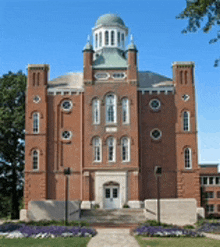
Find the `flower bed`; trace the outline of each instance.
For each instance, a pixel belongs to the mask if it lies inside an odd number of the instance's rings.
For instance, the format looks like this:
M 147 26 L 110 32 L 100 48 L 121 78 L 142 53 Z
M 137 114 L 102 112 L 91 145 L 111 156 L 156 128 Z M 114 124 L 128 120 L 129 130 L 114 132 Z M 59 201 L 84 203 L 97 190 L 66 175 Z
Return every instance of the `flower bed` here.
M 54 226 L 28 226 L 24 224 L 2 224 L 4 225 L 0 225 L 0 235 L 5 237 L 8 238 L 25 238 L 29 237 L 36 238 L 47 238 L 52 237 L 50 238 L 61 237 L 92 237 L 96 235 L 96 231 L 94 229 L 82 227 L 76 227 Z
M 203 234 L 199 232 L 178 228 L 164 228 L 161 226 L 153 226 L 143 225 L 134 230 L 134 235 L 148 236 L 153 237 L 161 237 L 159 236 L 166 237 L 203 237 Z
M 219 234 L 220 230 L 220 222 L 215 223 L 211 223 L 207 222 L 208 223 L 204 223 L 199 229 L 200 232 L 218 232 Z

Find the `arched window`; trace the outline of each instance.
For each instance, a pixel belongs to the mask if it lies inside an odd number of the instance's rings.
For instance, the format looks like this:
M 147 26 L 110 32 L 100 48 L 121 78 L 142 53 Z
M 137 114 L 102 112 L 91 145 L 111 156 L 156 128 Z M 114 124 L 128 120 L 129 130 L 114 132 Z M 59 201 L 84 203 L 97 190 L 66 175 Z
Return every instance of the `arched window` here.
M 93 123 L 95 124 L 99 124 L 100 122 L 100 101 L 97 99 L 93 99 L 92 103 L 93 113 Z
M 33 150 L 32 155 L 32 166 L 33 170 L 38 170 L 39 168 L 39 151 L 37 150 Z
M 127 98 L 123 98 L 122 103 L 122 121 L 124 124 L 129 123 L 129 100 Z
M 117 33 L 117 38 L 118 46 L 120 46 L 120 32 Z
M 184 153 L 185 167 L 187 169 L 191 169 L 192 168 L 192 164 L 191 149 L 190 148 L 186 148 L 184 149 Z
M 97 49 L 98 45 L 98 34 L 96 34 L 95 37 L 95 46 Z
M 33 115 L 33 133 L 39 133 L 39 113 L 35 112 Z
M 115 45 L 115 32 L 113 31 L 111 31 L 111 44 L 112 46 Z
M 95 137 L 93 140 L 93 147 L 94 157 L 94 161 L 98 162 L 101 161 L 101 141 L 99 137 Z
M 116 96 L 112 94 L 110 94 L 106 96 L 106 123 L 116 123 Z
M 126 162 L 129 161 L 130 161 L 130 142 L 128 138 L 127 137 L 123 137 L 125 138 L 122 138 L 121 144 L 122 150 L 122 161 Z
M 122 45 L 123 49 L 125 45 L 125 37 L 123 32 L 121 37 Z
M 100 31 L 99 36 L 99 47 L 102 47 L 102 33 Z
M 115 144 L 115 139 L 113 137 L 109 137 L 107 141 L 108 149 L 108 160 L 109 162 L 113 162 L 115 161 L 116 153 L 115 155 L 116 151 Z
M 183 130 L 185 131 L 189 131 L 190 129 L 190 113 L 186 111 L 184 111 L 183 114 Z
M 107 31 L 105 31 L 105 45 L 109 45 L 109 32 Z

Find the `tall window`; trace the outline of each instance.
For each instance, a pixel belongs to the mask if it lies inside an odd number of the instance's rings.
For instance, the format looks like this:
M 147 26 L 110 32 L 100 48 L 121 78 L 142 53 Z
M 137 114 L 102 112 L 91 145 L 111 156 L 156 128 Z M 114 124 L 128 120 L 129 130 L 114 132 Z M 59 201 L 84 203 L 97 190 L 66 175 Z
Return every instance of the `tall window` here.
M 97 49 L 98 45 L 98 34 L 96 34 L 95 37 L 95 46 Z
M 95 124 L 99 124 L 100 122 L 100 103 L 98 99 L 94 99 L 92 103 L 93 111 L 93 123 Z
M 99 47 L 102 47 L 102 33 L 100 31 L 99 36 Z
M 185 166 L 186 169 L 191 169 L 192 168 L 192 164 L 191 149 L 189 148 L 185 148 L 184 152 Z
M 109 123 L 116 123 L 116 96 L 112 94 L 108 94 L 110 95 L 107 95 L 106 100 L 106 122 Z
M 118 46 L 120 46 L 120 32 L 117 33 L 117 38 Z
M 109 32 L 107 31 L 105 31 L 105 45 L 109 45 Z
M 39 168 L 39 154 L 38 150 L 33 150 L 32 155 L 32 164 L 33 170 L 38 170 Z
M 185 131 L 189 131 L 190 129 L 190 113 L 186 111 L 184 111 L 183 114 L 183 130 Z
M 123 49 L 125 44 L 125 42 L 124 44 L 125 38 L 124 34 L 123 32 L 121 37 L 122 45 Z
M 115 32 L 113 31 L 111 31 L 111 45 L 113 46 L 115 43 Z
M 36 73 L 33 73 L 33 86 L 35 86 L 36 77 Z
M 109 137 L 107 142 L 108 148 L 108 161 L 113 162 L 115 161 L 115 139 L 113 137 Z
M 122 161 L 126 161 L 125 162 L 130 160 L 130 146 L 129 139 L 127 137 L 123 137 L 125 138 L 122 138 L 122 143 L 121 141 L 122 149 Z
M 101 161 L 101 141 L 99 137 L 97 137 L 93 139 L 93 143 L 94 157 L 94 161 L 99 161 L 97 162 Z
M 34 113 L 33 116 L 33 133 L 39 133 L 39 113 Z
M 122 101 L 122 122 L 125 123 L 129 123 L 129 100 L 126 98 L 125 97 Z

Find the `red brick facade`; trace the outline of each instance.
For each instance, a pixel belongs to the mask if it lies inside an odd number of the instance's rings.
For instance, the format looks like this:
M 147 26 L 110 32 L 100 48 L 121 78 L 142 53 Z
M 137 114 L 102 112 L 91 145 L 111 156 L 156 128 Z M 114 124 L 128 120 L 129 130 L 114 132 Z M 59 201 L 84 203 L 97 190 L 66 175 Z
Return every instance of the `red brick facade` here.
M 26 110 L 26 147 L 25 170 L 25 203 L 26 209 L 30 200 L 64 200 L 64 168 L 71 167 L 69 200 L 78 200 L 99 203 L 97 192 L 102 184 L 97 184 L 99 174 L 106 172 L 115 173 L 125 177 L 121 180 L 114 180 L 114 174 L 108 181 L 118 183 L 123 180 L 120 185 L 120 196 L 127 199 L 122 200 L 123 204 L 147 199 L 156 198 L 156 180 L 154 174 L 154 166 L 162 166 L 161 187 L 161 198 L 196 198 L 199 207 L 200 200 L 199 171 L 197 153 L 197 136 L 195 102 L 194 63 L 173 63 L 173 80 L 158 80 L 150 84 L 151 77 L 156 74 L 139 73 L 137 66 L 137 51 L 134 45 L 129 48 L 126 54 L 124 52 L 120 59 L 127 61 L 126 67 L 98 67 L 94 66 L 97 55 L 90 44 L 84 50 L 83 84 L 80 89 L 73 88 L 67 86 L 62 88 L 62 83 L 58 84 L 48 81 L 47 77 L 49 65 L 28 65 L 28 80 Z M 116 121 L 112 123 L 106 123 L 106 97 L 110 94 L 114 95 L 116 100 Z M 108 137 L 113 137 L 115 141 L 115 162 L 108 162 Z M 123 162 L 122 158 L 122 137 L 128 138 L 130 147 L 129 152 L 129 161 Z M 101 161 L 94 161 L 94 147 L 93 141 L 96 137 L 101 139 Z M 128 99 L 129 105 L 129 123 L 123 124 L 122 103 L 124 98 Z M 93 117 L 93 102 L 94 98 L 100 102 L 99 110 L 100 116 L 99 124 L 94 124 Z M 39 133 L 33 133 L 33 112 L 39 113 Z M 189 112 L 189 127 L 188 131 L 183 131 L 183 111 Z M 33 150 L 39 150 L 38 169 L 33 169 L 34 161 Z M 156 140 L 152 137 L 154 128 L 161 131 L 162 136 Z M 159 100 L 160 107 L 156 110 L 149 106 L 154 99 Z M 70 110 L 63 109 L 62 105 L 65 100 L 69 100 L 72 105 Z M 105 80 L 101 80 L 96 77 L 99 72 L 109 76 Z M 190 148 L 189 160 L 186 166 L 185 148 Z M 71 131 L 71 137 L 65 140 L 62 136 L 65 131 Z M 124 78 L 114 79 L 114 73 L 124 74 Z M 39 101 L 33 99 L 37 96 L 41 97 Z M 147 77 L 143 80 L 141 76 Z

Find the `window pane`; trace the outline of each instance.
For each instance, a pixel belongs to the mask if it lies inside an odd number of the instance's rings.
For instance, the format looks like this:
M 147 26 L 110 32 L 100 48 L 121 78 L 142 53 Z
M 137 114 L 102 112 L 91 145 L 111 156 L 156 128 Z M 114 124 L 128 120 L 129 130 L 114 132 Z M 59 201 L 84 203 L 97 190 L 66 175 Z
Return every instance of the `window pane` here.
M 98 124 L 100 121 L 100 112 L 99 101 L 98 99 L 94 99 L 93 102 L 93 123 Z
M 122 119 L 123 123 L 128 123 L 128 114 L 129 108 L 128 99 L 123 99 L 122 102 Z
M 38 133 L 39 131 L 39 113 L 34 113 L 33 116 L 33 131 L 34 133 Z
M 101 159 L 101 143 L 100 138 L 95 138 L 93 143 L 94 147 L 94 160 L 96 161 L 100 161 Z
M 209 177 L 209 184 L 214 184 L 214 178 L 213 177 Z
M 120 32 L 117 33 L 118 37 L 117 35 L 118 46 L 120 46 Z
M 111 31 L 111 45 L 114 45 L 115 43 L 115 35 L 114 31 Z
M 107 30 L 105 33 L 105 45 L 109 45 L 109 32 Z
M 207 185 L 207 177 L 203 177 L 203 184 L 206 185 Z
M 105 190 L 105 196 L 106 198 L 110 198 L 110 190 L 111 189 L 107 188 Z
M 117 198 L 118 196 L 118 189 L 117 188 L 113 188 L 113 198 Z
M 38 158 L 39 160 L 38 155 L 38 151 L 34 150 L 32 154 L 33 162 L 33 168 L 34 170 L 38 169 Z
M 110 161 L 114 161 L 115 157 L 115 146 L 114 139 L 113 138 L 109 138 L 108 141 L 108 160 Z
M 102 47 L 102 33 L 100 31 L 99 36 L 99 47 Z
M 183 115 L 183 130 L 185 131 L 189 131 L 189 112 L 184 112 Z
M 113 95 L 108 95 L 106 98 L 106 122 L 109 123 L 116 123 L 116 103 L 115 96 Z
M 185 168 L 191 168 L 191 150 L 188 148 L 186 148 L 184 153 L 185 155 Z

